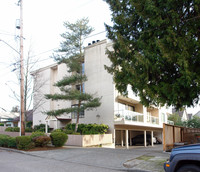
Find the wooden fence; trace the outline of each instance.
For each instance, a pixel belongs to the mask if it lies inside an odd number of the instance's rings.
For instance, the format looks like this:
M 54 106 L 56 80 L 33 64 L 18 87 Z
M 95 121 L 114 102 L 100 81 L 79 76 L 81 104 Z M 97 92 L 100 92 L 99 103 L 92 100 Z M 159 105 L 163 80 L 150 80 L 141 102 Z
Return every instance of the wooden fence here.
M 200 134 L 200 129 L 188 128 L 177 126 L 167 124 L 163 124 L 163 151 L 168 151 L 175 147 L 177 145 L 186 144 L 190 144 L 197 143 L 198 141 L 196 137 L 196 134 Z

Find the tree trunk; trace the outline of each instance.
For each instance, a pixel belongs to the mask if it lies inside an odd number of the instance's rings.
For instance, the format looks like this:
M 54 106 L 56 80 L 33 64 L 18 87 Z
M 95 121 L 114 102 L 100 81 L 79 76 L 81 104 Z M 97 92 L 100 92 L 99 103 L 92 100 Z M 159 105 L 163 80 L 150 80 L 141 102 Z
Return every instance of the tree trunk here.
M 77 112 L 77 116 L 75 128 L 75 132 L 77 132 L 79 121 L 79 113 L 81 112 Z

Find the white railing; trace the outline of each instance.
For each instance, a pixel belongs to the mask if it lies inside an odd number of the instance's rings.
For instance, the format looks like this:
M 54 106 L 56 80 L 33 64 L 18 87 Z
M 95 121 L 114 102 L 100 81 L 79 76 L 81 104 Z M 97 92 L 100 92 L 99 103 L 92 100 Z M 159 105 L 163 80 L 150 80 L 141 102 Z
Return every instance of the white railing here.
M 115 114 L 115 121 L 120 121 L 124 120 L 124 121 L 139 122 L 144 122 L 144 115 L 140 113 L 127 110 L 116 110 L 114 116 Z
M 156 124 L 159 125 L 159 118 L 154 116 L 147 116 L 147 122 L 152 124 Z
M 174 122 L 169 120 L 167 120 L 167 124 L 174 125 Z

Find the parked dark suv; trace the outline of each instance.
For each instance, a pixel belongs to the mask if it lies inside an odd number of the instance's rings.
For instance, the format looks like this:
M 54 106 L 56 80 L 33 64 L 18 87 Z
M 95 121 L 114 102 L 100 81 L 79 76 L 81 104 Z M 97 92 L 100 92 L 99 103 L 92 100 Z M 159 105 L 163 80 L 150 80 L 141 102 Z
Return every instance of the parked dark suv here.
M 166 172 L 200 172 L 200 144 L 192 144 L 194 145 L 189 145 L 181 147 L 175 148 L 172 150 L 169 161 L 165 162 L 164 164 L 164 168 Z
M 144 134 L 140 134 L 142 135 L 138 135 L 133 138 L 132 139 L 132 145 L 140 144 L 144 144 Z M 147 134 L 146 137 L 147 146 L 150 145 L 151 145 L 151 135 L 149 134 Z M 158 144 L 162 143 L 160 140 L 154 137 L 153 138 L 153 143 Z

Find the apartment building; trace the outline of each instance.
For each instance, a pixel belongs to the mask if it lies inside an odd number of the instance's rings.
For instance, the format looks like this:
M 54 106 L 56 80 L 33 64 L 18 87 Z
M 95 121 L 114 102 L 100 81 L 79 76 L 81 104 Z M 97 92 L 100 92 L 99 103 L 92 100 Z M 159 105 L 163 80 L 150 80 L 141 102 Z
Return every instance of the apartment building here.
M 105 70 L 104 65 L 110 65 L 110 62 L 106 54 L 106 49 L 112 50 L 112 43 L 102 40 L 104 41 L 98 41 L 88 45 L 85 49 L 84 71 L 88 79 L 84 85 L 85 92 L 91 93 L 99 97 L 102 97 L 101 102 L 101 106 L 92 111 L 85 111 L 80 117 L 80 123 L 88 123 L 107 124 L 109 127 L 109 133 L 112 133 L 113 139 L 113 143 L 116 145 L 127 146 L 132 145 L 132 139 L 137 135 L 144 135 L 144 146 L 146 146 L 146 135 L 150 135 L 152 137 L 158 137 L 162 140 L 162 133 L 163 123 L 170 123 L 167 119 L 168 115 L 172 112 L 171 108 L 163 107 L 145 107 L 140 103 L 140 99 L 128 87 L 128 96 L 124 97 L 115 89 L 115 85 L 113 81 L 112 75 Z M 43 113 L 43 112 L 64 107 L 73 106 L 73 102 L 58 101 L 58 102 L 48 100 L 44 100 L 42 105 L 37 108 L 33 115 L 33 125 L 44 123 L 48 124 L 52 128 L 57 128 L 64 127 L 68 123 L 76 123 L 75 114 L 64 114 L 58 117 L 49 117 Z M 36 82 L 46 81 L 40 89 L 34 95 L 34 104 L 37 104 L 38 100 L 41 99 L 41 93 L 45 94 L 54 93 L 59 91 L 53 84 L 64 76 L 69 74 L 65 65 L 63 64 L 55 64 L 38 70 L 37 73 L 38 76 Z M 153 145 L 153 140 L 151 144 Z

